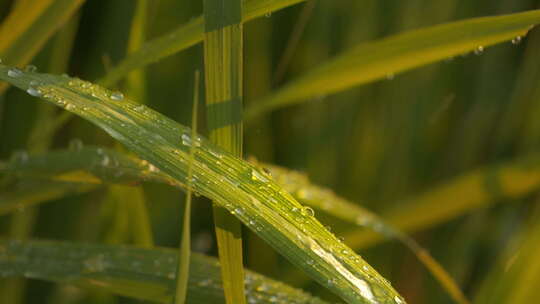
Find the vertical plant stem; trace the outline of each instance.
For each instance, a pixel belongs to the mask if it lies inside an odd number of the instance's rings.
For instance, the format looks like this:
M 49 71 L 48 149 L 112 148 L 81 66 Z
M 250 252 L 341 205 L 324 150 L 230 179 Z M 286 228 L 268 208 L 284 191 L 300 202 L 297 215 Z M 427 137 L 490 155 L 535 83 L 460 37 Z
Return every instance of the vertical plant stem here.
M 175 303 L 178 304 L 184 304 L 186 301 L 189 274 L 190 254 L 191 249 L 190 247 L 191 239 L 190 235 L 191 215 L 192 189 L 193 163 L 196 145 L 192 145 L 190 148 L 190 161 L 188 169 L 188 176 L 187 189 L 183 222 L 182 235 L 179 254 Z M 193 102 L 191 138 L 196 138 L 199 95 L 199 82 L 200 75 L 199 71 L 196 70 L 194 80 L 194 93 Z
M 146 31 L 148 16 L 149 4 L 149 0 L 137 0 L 132 22 L 131 27 L 130 35 L 127 48 L 127 53 L 130 54 L 140 49 L 146 39 Z M 139 69 L 128 74 L 127 79 L 127 90 L 132 98 L 142 103 L 145 103 L 146 97 L 146 86 L 145 77 L 143 69 Z
M 204 6 L 205 24 L 204 51 L 207 117 L 208 128 L 210 132 L 210 138 L 213 142 L 238 156 L 242 156 L 242 123 L 241 119 L 242 105 L 242 76 L 243 44 L 241 16 L 241 0 L 204 0 Z M 241 228 L 240 222 L 231 215 L 223 208 L 214 205 L 214 218 L 226 303 L 231 304 L 245 304 Z

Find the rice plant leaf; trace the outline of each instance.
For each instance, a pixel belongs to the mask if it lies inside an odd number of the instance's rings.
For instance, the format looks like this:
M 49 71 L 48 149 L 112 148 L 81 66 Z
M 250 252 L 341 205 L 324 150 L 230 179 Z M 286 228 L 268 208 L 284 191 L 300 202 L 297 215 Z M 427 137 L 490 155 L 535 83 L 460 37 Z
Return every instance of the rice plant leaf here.
M 243 136 L 242 121 L 243 43 L 242 0 L 204 0 L 204 17 L 205 23 L 204 46 L 204 57 L 207 123 L 210 141 L 238 157 L 242 157 Z M 213 217 L 225 295 L 227 304 L 246 304 L 243 282 L 244 280 L 242 238 L 242 227 L 240 222 L 224 208 L 218 204 L 213 204 Z
M 127 75 L 130 71 L 143 67 L 188 48 L 204 40 L 204 18 L 200 16 L 184 24 L 169 33 L 153 39 L 144 44 L 140 49 L 130 54 L 108 72 L 98 83 L 104 86 L 109 86 L 113 85 Z M 307 0 L 243 0 L 242 21 L 245 22 L 254 19 L 295 4 L 302 2 Z
M 32 94 L 59 106 L 84 118 L 97 125 L 138 155 L 178 181 L 185 183 L 188 170 L 190 145 L 198 145 L 193 164 L 193 190 L 207 197 L 228 210 L 270 245 L 313 278 L 349 303 L 405 303 L 388 282 L 381 277 L 377 272 L 315 219 L 312 209 L 301 205 L 260 170 L 214 145 L 202 137 L 192 138 L 189 129 L 146 107 L 132 102 L 94 84 L 65 76 L 27 72 L 0 65 L 0 78 Z
M 515 14 L 491 17 L 476 18 L 415 30 L 376 41 L 359 45 L 333 58 L 279 89 L 246 109 L 246 118 L 250 119 L 257 115 L 289 105 L 306 101 L 318 97 L 348 89 L 352 87 L 367 83 L 417 67 L 476 50 L 482 50 L 488 46 L 526 35 L 532 26 L 540 22 L 540 10 L 535 10 Z
M 23 159 L 15 158 L 0 165 L 0 173 L 11 176 L 38 179 L 46 179 L 61 182 L 98 184 L 136 184 L 147 181 L 169 184 L 170 185 L 184 187 L 172 178 L 168 176 L 147 161 L 117 151 L 93 146 L 83 146 L 80 141 L 74 140 L 69 150 L 63 150 L 49 151 L 45 153 L 31 154 Z
M 134 247 L 47 241 L 0 241 L 0 277 L 22 277 L 75 285 L 86 288 L 90 287 L 133 298 L 170 304 L 175 288 L 175 270 L 178 258 L 177 250 L 158 248 L 147 249 Z M 193 253 L 190 262 L 191 274 L 189 279 L 187 303 L 194 304 L 214 303 L 219 304 L 225 303 L 219 269 L 219 264 L 216 259 Z M 327 303 L 302 291 L 247 270 L 245 283 L 250 303 L 279 303 L 324 304 Z
M 337 195 L 331 190 L 311 183 L 307 176 L 298 172 L 292 171 L 278 166 L 266 164 L 261 164 L 264 168 L 270 172 L 274 180 L 295 197 L 300 202 L 318 209 L 343 221 L 362 227 L 368 228 L 372 231 L 391 239 L 396 239 L 402 243 L 415 254 L 419 260 L 430 272 L 443 288 L 456 303 L 467 304 L 469 302 L 457 284 L 447 271 L 424 249 L 412 238 L 405 233 L 387 223 L 377 215 L 364 208 Z
M 402 231 L 413 232 L 431 227 L 439 223 L 445 222 L 468 213 L 473 210 L 487 207 L 499 201 L 510 202 L 531 193 L 540 187 L 540 159 L 538 155 L 531 155 L 524 158 L 472 170 L 410 198 L 405 199 L 397 205 L 401 206 L 381 216 L 389 223 Z M 381 241 L 381 237 L 369 231 L 360 230 L 349 233 L 345 236 L 351 248 L 357 248 L 369 246 Z
M 28 4 L 13 10 L 11 14 L 7 17 L 0 27 L 0 57 L 3 62 L 18 66 L 27 65 L 31 60 L 60 26 L 67 22 L 74 13 L 84 2 L 84 0 L 46 0 L 44 1 L 32 1 L 30 5 Z M 0 86 L 0 94 L 7 88 L 7 84 L 3 83 Z

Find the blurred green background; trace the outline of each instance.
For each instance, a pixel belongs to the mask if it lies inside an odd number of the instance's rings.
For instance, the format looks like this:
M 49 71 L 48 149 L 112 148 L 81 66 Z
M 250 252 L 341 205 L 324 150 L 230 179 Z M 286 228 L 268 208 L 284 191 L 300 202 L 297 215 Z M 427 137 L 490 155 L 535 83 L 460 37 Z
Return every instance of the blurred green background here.
M 304 172 L 316 183 L 333 189 L 338 194 L 381 214 L 396 208 L 406 208 L 408 198 L 478 167 L 521 158 L 537 152 L 540 142 L 540 30 L 535 29 L 518 44 L 508 43 L 488 48 L 483 53 L 457 57 L 333 95 L 320 97 L 317 101 L 284 108 L 245 124 L 245 155 Z M 540 8 L 540 1 L 526 0 L 351 0 L 329 1 L 321 0 L 291 7 L 245 24 L 244 94 L 247 105 L 327 59 L 357 44 L 409 30 L 466 18 L 510 13 Z M 538 191 L 516 199 L 506 199 L 492 206 L 418 232 L 413 235 L 456 279 L 470 298 L 477 293 L 504 250 L 531 221 L 538 220 Z M 71 196 L 41 206 L 32 229 L 31 237 L 90 242 L 130 243 L 129 223 L 123 210 L 129 207 L 108 195 L 107 188 L 87 194 Z M 77 14 L 76 37 L 67 64 L 67 73 L 90 81 L 98 78 L 125 56 L 135 4 L 132 0 L 88 0 Z M 146 91 L 144 98 L 147 105 L 185 125 L 190 125 L 193 74 L 196 69 L 202 70 L 202 48 L 200 44 L 145 68 Z M 452 303 L 448 297 L 414 256 L 396 241 L 390 241 L 360 251 L 367 261 L 383 274 L 410 303 Z M 27 150 L 30 131 L 39 123 L 48 123 L 37 119 L 38 103 L 22 92 L 10 88 L 0 99 L 0 152 L 2 159 L 8 159 L 16 150 Z M 184 195 L 170 186 L 144 184 L 156 245 L 176 248 L 179 241 Z M 338 300 L 301 275 L 290 276 L 292 266 L 245 229 L 246 266 L 271 277 L 305 288 L 323 298 Z M 23 303 L 139 303 L 133 300 L 37 281 L 29 281 Z M 157 37 L 201 14 L 203 1 L 151 0 L 146 38 Z M 216 255 L 210 202 L 203 198 L 195 198 L 192 222 L 193 250 Z M 54 136 L 52 148 L 66 148 L 70 140 L 77 138 L 88 144 L 113 147 L 114 141 L 101 130 L 78 118 L 74 118 Z M 31 63 L 47 73 L 54 41 L 52 38 Z M 345 235 L 353 228 L 329 217 L 320 217 L 338 235 Z M 10 229 L 10 217 L 0 217 L 0 235 L 5 236 Z M 302 28 L 302 19 L 307 21 L 297 44 L 290 41 L 291 33 Z M 13 1 L 2 0 L 0 4 L 0 17 L 6 16 Z M 205 135 L 204 112 L 200 112 L 200 131 Z M 283 59 L 288 47 L 292 52 L 291 58 Z M 125 84 L 120 83 L 116 89 L 125 90 Z

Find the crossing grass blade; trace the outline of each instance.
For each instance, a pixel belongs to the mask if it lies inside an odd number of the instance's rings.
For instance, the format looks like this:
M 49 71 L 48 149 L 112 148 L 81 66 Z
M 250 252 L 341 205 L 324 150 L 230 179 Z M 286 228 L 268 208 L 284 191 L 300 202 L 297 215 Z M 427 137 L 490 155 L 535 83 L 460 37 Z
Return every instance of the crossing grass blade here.
M 210 139 L 213 143 L 238 157 L 242 158 L 243 136 L 242 121 L 243 53 L 242 1 L 238 0 L 227 1 L 219 0 L 204 0 L 204 9 L 205 30 L 204 39 L 204 59 L 207 125 Z M 218 204 L 213 204 L 213 211 L 214 223 L 224 286 L 226 304 L 246 304 L 243 282 L 244 280 L 242 238 L 242 227 L 240 222 L 224 208 Z
M 188 48 L 203 41 L 204 37 L 204 18 L 200 16 L 179 27 L 171 32 L 151 40 L 146 43 L 138 50 L 130 54 L 117 65 L 112 68 L 104 77 L 96 82 L 104 86 L 111 86 L 126 76 L 130 71 L 143 67 Z M 307 0 L 243 0 L 242 21 L 245 22 Z
M 0 79 L 78 115 L 97 125 L 128 148 L 176 180 L 185 184 L 188 170 L 190 145 L 198 145 L 193 164 L 193 190 L 213 200 L 233 214 L 270 245 L 321 284 L 349 303 L 401 303 L 405 302 L 386 280 L 381 277 L 372 267 L 339 240 L 314 218 L 312 209 L 301 205 L 261 171 L 252 165 L 235 157 L 201 137 L 191 138 L 189 129 L 146 107 L 132 102 L 94 84 L 69 77 L 23 71 L 0 65 Z
M 189 268 L 189 264 L 191 249 L 191 215 L 192 193 L 192 185 L 193 169 L 192 165 L 196 147 L 192 145 L 190 148 L 190 163 L 188 167 L 188 177 L 186 193 L 185 205 L 183 221 L 182 234 L 179 251 L 179 257 L 175 301 L 176 304 L 185 304 L 188 288 Z M 191 139 L 196 137 L 199 95 L 199 83 L 200 75 L 199 71 L 196 70 L 194 79 L 192 120 L 191 127 Z
M 246 119 L 251 119 L 258 115 L 283 107 L 341 91 L 363 84 L 387 77 L 417 67 L 476 50 L 484 50 L 485 47 L 524 36 L 536 24 L 540 22 L 540 10 L 534 10 L 515 14 L 491 17 L 475 18 L 416 30 L 372 42 L 359 45 L 333 58 L 279 89 L 257 102 L 253 102 L 251 107 L 246 109 Z
M 116 245 L 101 245 L 46 241 L 0 241 L 0 277 L 23 277 L 67 284 L 111 292 L 116 294 L 138 299 L 164 303 L 170 303 L 175 289 L 175 270 L 178 258 L 177 250 L 160 248 L 148 249 Z M 219 264 L 216 259 L 193 253 L 190 261 L 191 275 L 189 280 L 187 304 L 225 303 L 219 269 Z M 326 302 L 299 290 L 252 272 L 246 271 L 246 288 L 248 297 L 252 303 L 268 304 L 273 303 L 325 304 Z
M 33 1 L 13 10 L 11 14 L 6 18 L 0 27 L 0 57 L 3 62 L 16 66 L 20 66 L 28 64 L 37 53 L 44 45 L 47 40 L 65 23 L 72 17 L 75 12 L 84 2 L 84 0 L 46 0 L 44 1 Z M 7 88 L 7 84 L 0 84 L 0 95 Z

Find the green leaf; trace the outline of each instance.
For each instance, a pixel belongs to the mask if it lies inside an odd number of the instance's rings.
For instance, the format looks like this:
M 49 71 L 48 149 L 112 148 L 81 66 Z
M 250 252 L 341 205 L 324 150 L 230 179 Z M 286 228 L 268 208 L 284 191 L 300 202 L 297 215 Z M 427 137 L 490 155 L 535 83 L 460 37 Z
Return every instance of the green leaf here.
M 260 170 L 212 144 L 202 137 L 192 138 L 189 129 L 146 107 L 121 98 L 116 94 L 88 82 L 68 77 L 22 71 L 0 65 L 0 78 L 36 96 L 40 97 L 82 117 L 97 125 L 138 155 L 178 181 L 185 183 L 188 170 L 190 145 L 197 145 L 193 169 L 193 189 L 231 212 L 248 227 L 293 263 L 302 269 L 314 279 L 331 290 L 349 303 L 403 303 L 404 301 L 386 280 L 314 218 L 312 209 L 301 205 Z
M 204 46 L 204 55 L 207 125 L 211 142 L 238 157 L 242 157 L 243 137 L 242 112 L 243 52 L 242 0 L 204 0 L 204 15 L 205 23 Z M 246 300 L 243 283 L 244 279 L 242 239 L 242 227 L 240 222 L 224 208 L 218 204 L 213 204 L 213 216 L 224 287 L 225 296 L 227 304 L 245 304 Z
M 432 188 L 418 195 L 403 200 L 397 209 L 391 211 L 381 216 L 391 225 L 409 233 L 432 227 L 437 224 L 443 223 L 478 209 L 488 207 L 492 204 L 499 202 L 512 202 L 540 188 L 540 159 L 538 155 L 531 155 L 524 158 L 472 170 Z M 358 230 L 350 233 L 345 236 L 350 246 L 356 248 L 371 246 L 382 239 L 379 235 L 363 230 Z
M 90 287 L 108 291 L 116 294 L 139 299 L 170 303 L 175 289 L 175 271 L 178 259 L 177 250 L 158 248 L 147 249 L 134 247 L 114 245 L 81 244 L 66 242 L 40 241 L 0 241 L 0 277 L 23 277 L 76 285 L 82 287 Z M 193 253 L 191 257 L 188 299 L 187 303 L 196 304 L 217 303 L 225 303 L 219 269 L 219 265 L 216 259 Z M 283 303 L 324 304 L 327 303 L 306 293 L 247 270 L 245 283 L 248 297 L 252 303 Z
M 0 28 L 0 57 L 2 61 L 11 65 L 20 66 L 28 64 L 47 41 L 74 13 L 82 4 L 85 0 L 46 0 L 42 1 L 32 1 L 17 8 L 5 19 Z M 0 94 L 7 88 L 7 84 L 0 84 Z
M 522 13 L 492 17 L 475 18 L 412 31 L 369 43 L 361 44 L 326 62 L 259 101 L 253 103 L 246 111 L 246 116 L 248 120 L 254 117 L 279 108 L 329 94 L 339 92 L 355 86 L 367 83 L 417 67 L 476 50 L 482 50 L 488 46 L 526 35 L 533 25 L 540 22 L 540 10 L 535 10 Z
M 204 18 L 200 16 L 181 26 L 167 34 L 151 40 L 146 43 L 138 50 L 130 54 L 108 72 L 98 83 L 105 86 L 111 86 L 124 77 L 132 70 L 137 69 L 158 61 L 168 56 L 172 55 L 203 41 L 204 37 Z M 245 22 L 301 2 L 307 0 L 244 0 L 242 14 L 242 21 Z

